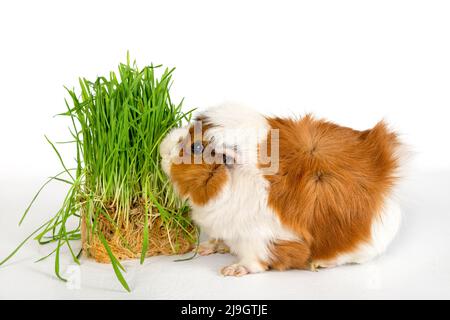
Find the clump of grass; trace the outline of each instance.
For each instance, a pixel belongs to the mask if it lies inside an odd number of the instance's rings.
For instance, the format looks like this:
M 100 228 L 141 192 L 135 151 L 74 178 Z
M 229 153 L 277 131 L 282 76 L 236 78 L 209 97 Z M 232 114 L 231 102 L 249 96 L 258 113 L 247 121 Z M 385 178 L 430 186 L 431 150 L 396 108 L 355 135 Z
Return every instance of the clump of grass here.
M 63 171 L 47 180 L 34 197 L 20 220 L 21 224 L 39 194 L 49 182 L 57 181 L 71 185 L 59 211 L 22 242 L 0 265 L 10 259 L 26 241 L 33 238 L 41 244 L 56 243 L 54 250 L 41 260 L 55 254 L 55 276 L 65 281 L 60 271 L 60 252 L 65 245 L 77 264 L 82 252 L 101 262 L 111 262 L 118 279 L 125 289 L 130 290 L 122 274 L 124 269 L 119 260 L 130 258 L 140 258 L 141 264 L 148 255 L 181 253 L 190 250 L 197 237 L 196 230 L 188 216 L 189 208 L 175 195 L 167 178 L 161 170 L 158 149 L 160 141 L 170 129 L 181 126 L 183 121 L 189 121 L 192 111 L 182 112 L 182 100 L 178 105 L 172 102 L 169 93 L 174 69 L 161 70 L 161 66 L 149 66 L 139 69 L 134 61 L 132 65 L 127 54 L 127 63 L 118 65 L 118 73 L 110 72 L 108 77 L 98 77 L 93 81 L 79 79 L 79 92 L 66 88 L 70 98 L 66 102 L 67 111 L 59 115 L 69 118 L 71 124 L 70 131 L 76 150 L 75 168 L 68 168 L 55 145 L 46 137 L 60 161 Z M 75 252 L 71 242 L 82 239 L 82 249 Z M 75 228 L 68 227 L 73 219 L 78 222 Z

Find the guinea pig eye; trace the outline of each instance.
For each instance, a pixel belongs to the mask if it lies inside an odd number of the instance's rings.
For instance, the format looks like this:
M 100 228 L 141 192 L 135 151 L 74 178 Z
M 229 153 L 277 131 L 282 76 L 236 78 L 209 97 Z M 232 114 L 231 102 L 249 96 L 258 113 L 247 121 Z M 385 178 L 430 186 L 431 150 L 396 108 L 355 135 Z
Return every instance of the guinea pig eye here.
M 203 149 L 203 145 L 202 142 L 197 141 L 199 142 L 195 142 L 191 145 L 191 149 L 192 153 L 196 154 L 200 154 L 202 153 L 204 148 Z

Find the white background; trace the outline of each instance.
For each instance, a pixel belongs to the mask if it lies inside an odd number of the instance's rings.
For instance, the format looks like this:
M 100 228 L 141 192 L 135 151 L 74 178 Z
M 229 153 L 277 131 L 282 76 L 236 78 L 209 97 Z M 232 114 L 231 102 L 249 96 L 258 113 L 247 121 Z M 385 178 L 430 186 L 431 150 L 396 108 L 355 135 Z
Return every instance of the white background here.
M 127 49 L 140 66 L 153 63 L 175 68 L 173 94 L 175 100 L 185 97 L 185 106 L 202 108 L 228 101 L 242 103 L 266 113 L 281 115 L 312 113 L 347 126 L 365 130 L 384 117 L 399 131 L 415 153 L 412 163 L 412 175 L 404 189 L 405 224 L 392 250 L 369 265 L 344 267 L 314 274 L 298 271 L 250 276 L 245 279 L 222 279 L 216 270 L 233 259 L 227 256 L 199 258 L 182 266 L 165 257 L 151 259 L 142 267 L 134 268 L 134 294 L 124 296 L 115 284 L 110 269 L 86 262 L 82 290 L 69 290 L 52 276 L 51 261 L 34 265 L 32 261 L 48 250 L 31 243 L 8 265 L 0 268 L 0 285 L 0 298 L 37 297 L 88 298 L 127 297 L 138 298 L 347 298 L 450 297 L 449 210 L 450 149 L 448 145 L 450 93 L 450 3 L 446 1 L 134 1 L 22 1 L 0 2 L 0 258 L 4 257 L 41 220 L 51 215 L 63 199 L 64 188 L 52 185 L 38 202 L 27 224 L 19 229 L 16 222 L 43 179 L 60 171 L 58 160 L 44 138 L 45 133 L 54 141 L 68 139 L 67 120 L 52 116 L 65 110 L 63 85 L 76 88 L 78 76 L 92 78 L 116 68 L 118 63 L 125 60 Z M 95 283 L 94 271 L 106 276 L 108 285 Z M 61 148 L 69 163 L 73 153 L 67 145 Z

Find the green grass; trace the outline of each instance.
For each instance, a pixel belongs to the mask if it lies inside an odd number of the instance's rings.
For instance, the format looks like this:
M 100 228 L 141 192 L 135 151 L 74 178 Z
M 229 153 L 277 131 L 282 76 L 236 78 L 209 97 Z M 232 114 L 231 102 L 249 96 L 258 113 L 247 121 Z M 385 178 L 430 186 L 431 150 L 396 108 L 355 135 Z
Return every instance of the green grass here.
M 150 214 L 156 212 L 168 228 L 176 228 L 194 242 L 197 236 L 191 232 L 192 224 L 185 214 L 189 209 L 174 193 L 168 180 L 160 168 L 159 143 L 169 130 L 189 120 L 192 111 L 182 112 L 182 102 L 174 105 L 169 94 L 174 69 L 164 69 L 160 66 L 149 66 L 139 69 L 134 61 L 132 65 L 127 54 L 127 63 L 119 65 L 117 73 L 111 71 L 107 77 L 98 77 L 93 81 L 79 79 L 79 92 L 67 89 L 69 99 L 65 100 L 66 111 L 60 115 L 69 118 L 71 139 L 65 143 L 73 143 L 76 150 L 76 159 L 74 167 L 67 167 L 55 144 L 46 138 L 61 163 L 62 172 L 48 179 L 39 190 L 23 214 L 19 224 L 23 222 L 35 200 L 48 183 L 55 181 L 69 185 L 69 190 L 59 211 L 19 245 L 0 265 L 8 261 L 32 237 L 40 244 L 55 244 L 54 249 L 40 261 L 54 254 L 56 276 L 65 282 L 60 270 L 61 248 L 66 247 L 75 263 L 79 263 L 81 250 L 74 250 L 73 241 L 81 240 L 81 214 L 85 218 L 88 236 L 97 236 L 106 250 L 118 279 L 126 290 L 130 290 L 122 274 L 125 270 L 110 248 L 105 235 L 101 234 L 98 227 L 100 217 L 106 218 L 112 225 L 118 226 L 129 222 L 130 209 L 138 203 L 144 203 L 145 209 L 141 263 L 144 261 L 149 244 L 149 235 Z M 105 208 L 109 205 L 114 205 L 116 214 L 112 217 Z M 69 228 L 73 223 L 74 218 L 77 223 L 76 228 Z

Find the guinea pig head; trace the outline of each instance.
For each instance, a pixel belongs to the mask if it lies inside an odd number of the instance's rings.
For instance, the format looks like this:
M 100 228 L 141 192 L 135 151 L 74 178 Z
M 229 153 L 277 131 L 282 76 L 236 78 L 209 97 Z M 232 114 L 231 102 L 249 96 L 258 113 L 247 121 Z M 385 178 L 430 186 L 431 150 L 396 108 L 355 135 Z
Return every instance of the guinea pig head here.
M 210 200 L 215 198 L 226 185 L 230 178 L 229 171 L 235 163 L 235 151 L 221 143 L 222 141 L 212 134 L 215 124 L 205 117 L 198 116 L 193 123 L 186 127 L 173 129 L 162 141 L 160 147 L 160 152 L 162 159 L 162 168 L 170 178 L 176 190 L 182 198 L 189 199 L 192 204 L 199 206 L 207 204 Z

